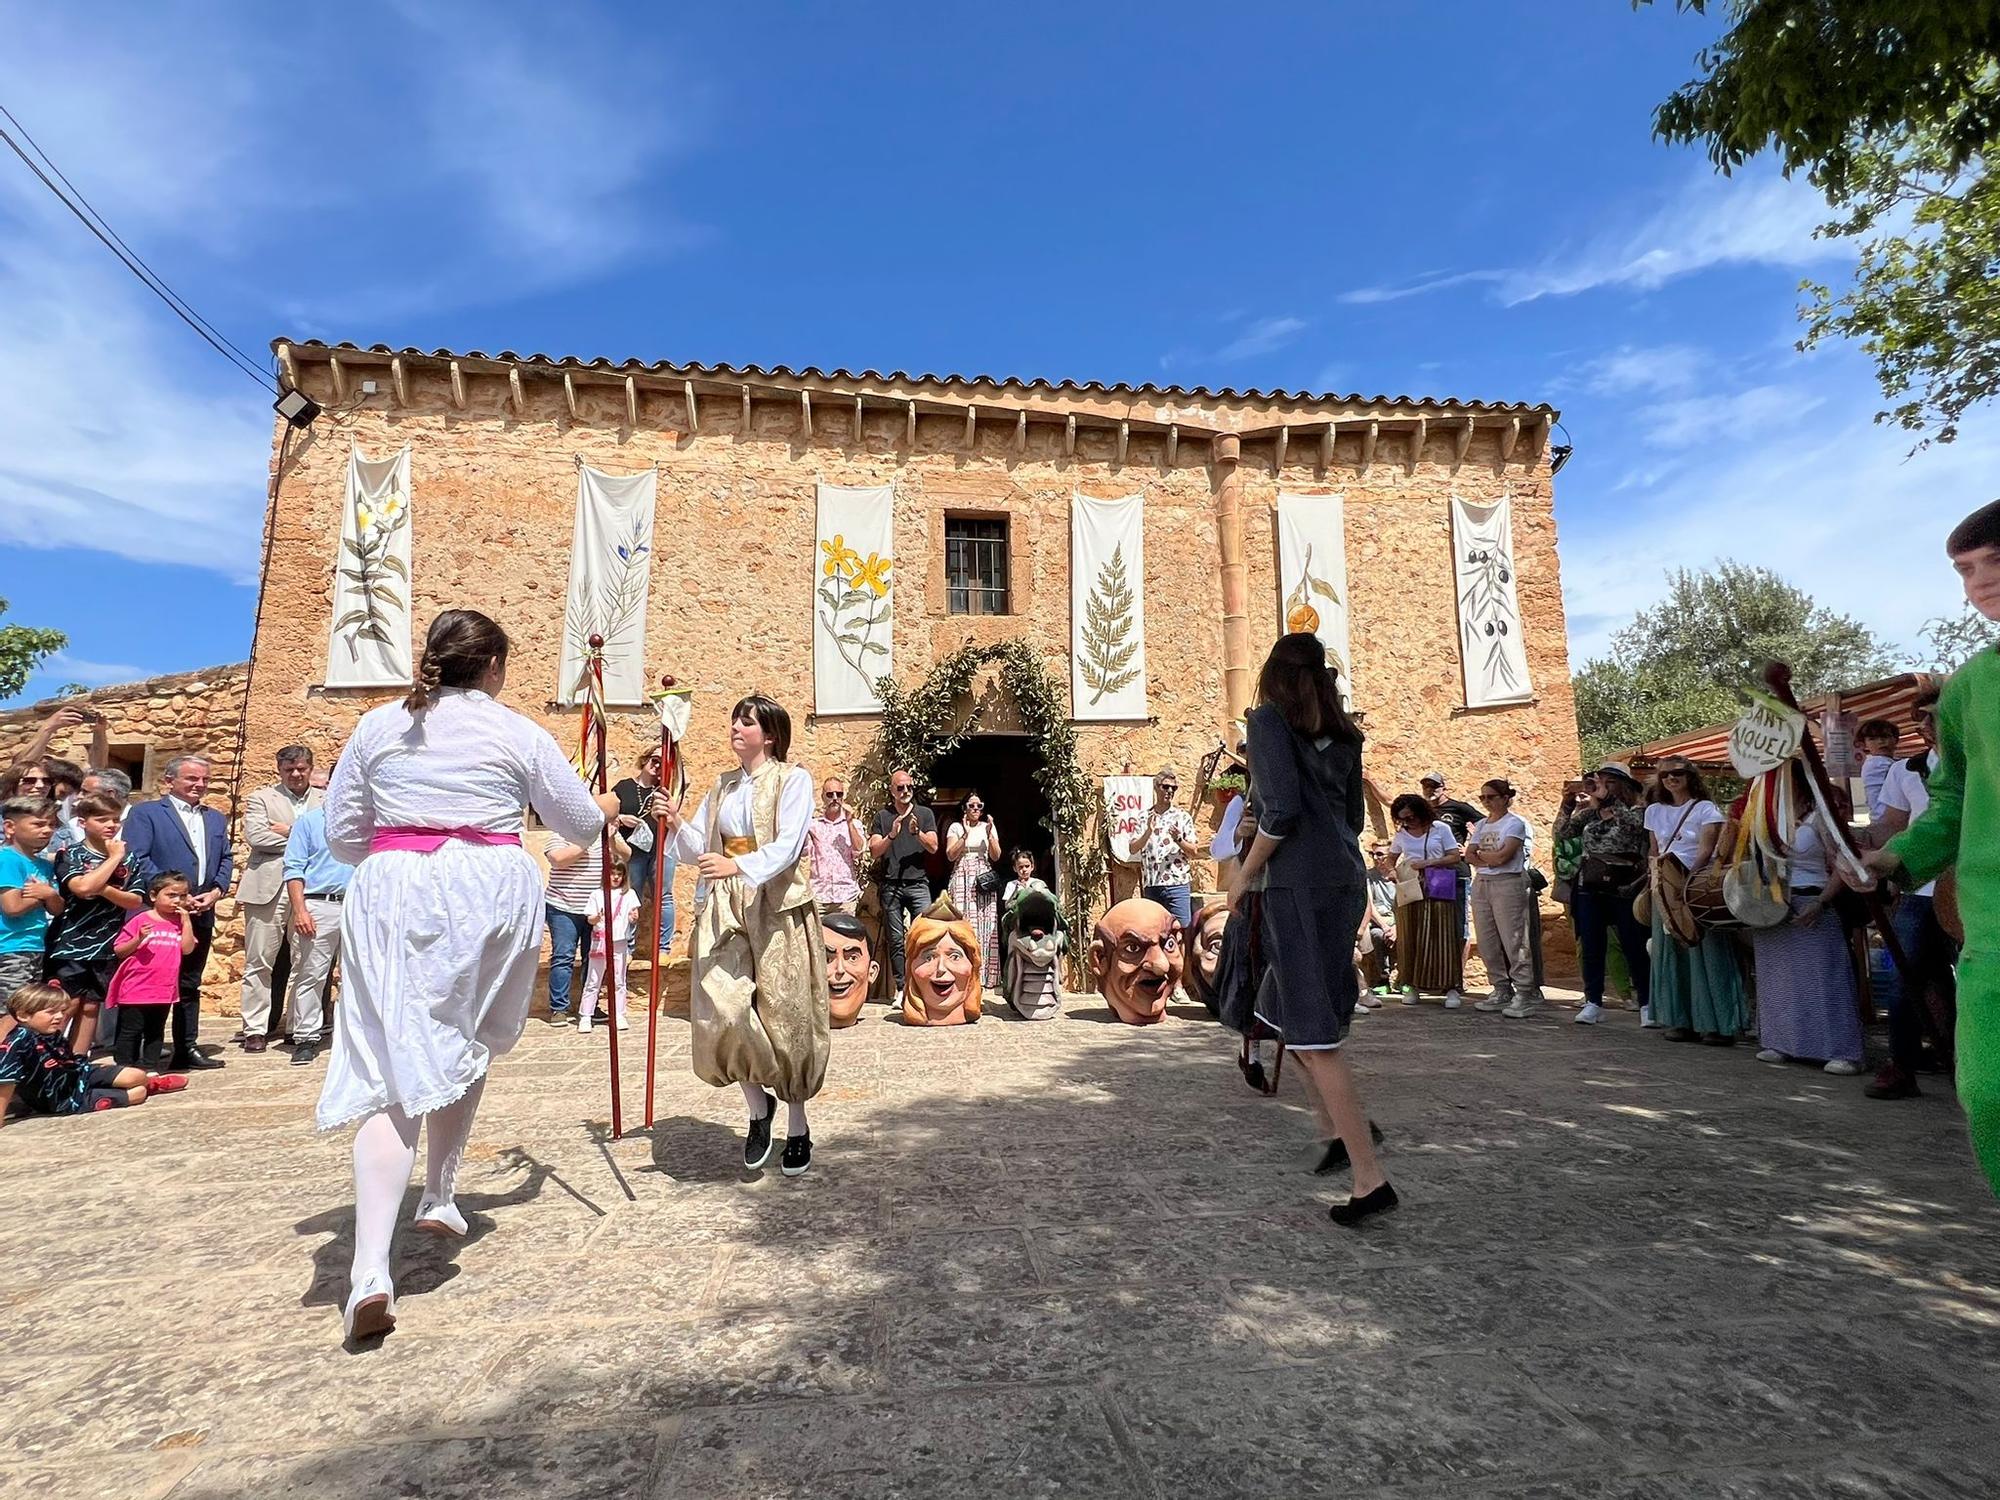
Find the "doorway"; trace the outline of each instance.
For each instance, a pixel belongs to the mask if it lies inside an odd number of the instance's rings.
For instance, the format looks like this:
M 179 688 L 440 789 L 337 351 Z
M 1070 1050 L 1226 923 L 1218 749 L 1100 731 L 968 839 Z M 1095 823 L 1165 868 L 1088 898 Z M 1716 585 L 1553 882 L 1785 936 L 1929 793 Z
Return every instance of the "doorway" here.
M 1038 781 L 1045 763 L 1038 740 L 1025 733 L 974 734 L 933 763 L 928 777 L 935 791 L 930 800 L 941 836 L 960 815 L 963 803 L 974 790 L 981 795 L 1002 839 L 1003 872 L 1010 881 L 1013 875 L 1003 862 L 1018 846 L 1035 853 L 1038 873 L 1054 889 L 1059 889 L 1054 837 L 1049 825 L 1050 807 Z M 951 871 L 942 835 L 937 853 L 932 856 L 928 870 L 934 889 L 944 889 Z

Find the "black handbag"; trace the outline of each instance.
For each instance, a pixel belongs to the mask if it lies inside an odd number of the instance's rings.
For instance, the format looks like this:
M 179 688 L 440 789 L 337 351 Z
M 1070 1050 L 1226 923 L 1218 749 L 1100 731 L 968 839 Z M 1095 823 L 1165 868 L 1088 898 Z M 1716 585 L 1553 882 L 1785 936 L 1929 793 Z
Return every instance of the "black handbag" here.
M 974 890 L 981 895 L 995 894 L 1002 890 L 1005 882 L 1002 873 L 997 869 L 989 865 L 988 868 L 975 877 Z
M 1645 869 L 1639 862 L 1595 854 L 1585 854 L 1580 865 L 1576 882 L 1579 889 L 1595 895 L 1614 896 L 1632 896 L 1646 880 Z

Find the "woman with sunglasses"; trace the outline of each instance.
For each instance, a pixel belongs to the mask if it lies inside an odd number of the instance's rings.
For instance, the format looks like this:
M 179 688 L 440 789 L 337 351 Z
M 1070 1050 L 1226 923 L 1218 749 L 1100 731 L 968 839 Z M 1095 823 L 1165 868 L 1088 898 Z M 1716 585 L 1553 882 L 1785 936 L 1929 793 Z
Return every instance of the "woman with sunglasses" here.
M 968 794 L 962 806 L 962 818 L 949 826 L 946 836 L 946 855 L 953 862 L 948 888 L 953 905 L 973 926 L 979 942 L 983 985 L 997 988 L 1000 981 L 999 924 L 1000 889 L 1005 880 L 1000 869 L 1002 846 L 996 825 L 987 813 L 982 795 L 975 791 Z
M 1664 903 L 1656 897 L 1652 903 L 1650 958 L 1652 1017 L 1669 1041 L 1694 1041 L 1716 1046 L 1732 1046 L 1747 1021 L 1747 1008 L 1734 940 L 1726 933 L 1706 928 L 1695 946 L 1684 946 L 1667 929 Z M 1727 816 L 1710 798 L 1702 776 L 1685 758 L 1668 757 L 1659 766 L 1643 817 L 1651 839 L 1653 865 L 1671 856 L 1692 877 L 1714 860 Z
M 1440 993 L 1446 1009 L 1456 1009 L 1462 1004 L 1463 948 L 1458 910 L 1456 870 L 1465 857 L 1456 837 L 1424 796 L 1410 792 L 1394 798 L 1390 813 L 1398 831 L 1390 840 L 1404 870 L 1416 876 L 1416 896 L 1405 893 L 1398 920 L 1398 976 L 1404 987 L 1401 1004 L 1417 1005 L 1425 992 Z
M 12 799 L 15 795 L 53 798 L 53 778 L 46 762 L 36 760 L 13 766 L 0 775 L 0 800 Z

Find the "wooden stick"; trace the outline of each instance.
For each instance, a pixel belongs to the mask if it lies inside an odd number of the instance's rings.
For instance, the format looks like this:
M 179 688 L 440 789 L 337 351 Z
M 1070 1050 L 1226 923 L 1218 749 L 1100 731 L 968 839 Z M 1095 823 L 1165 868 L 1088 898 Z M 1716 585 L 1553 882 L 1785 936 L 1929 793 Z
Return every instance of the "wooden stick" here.
M 603 910 L 600 923 L 603 939 L 605 963 L 599 995 L 616 993 L 613 953 L 612 857 L 613 821 L 607 818 L 600 835 Z M 617 1141 L 622 1135 L 621 1081 L 617 1016 L 613 1015 L 607 1027 L 611 1078 L 612 1139 Z M 608 790 L 608 773 L 606 731 L 602 715 L 598 715 L 595 736 L 597 790 L 601 795 Z M 589 637 L 590 663 L 598 702 L 603 702 L 603 636 L 594 634 Z
M 655 884 L 652 932 L 652 964 L 649 981 L 646 1076 L 644 1106 L 646 1127 L 650 1129 L 654 1123 L 656 1053 L 661 961 L 661 923 L 664 905 L 664 886 L 663 869 L 668 837 L 665 824 L 665 807 L 661 804 L 655 814 L 653 879 Z M 670 732 L 663 719 L 660 744 L 660 769 L 656 794 L 664 802 L 672 797 L 677 777 L 677 750 Z M 675 687 L 675 678 L 669 675 L 662 678 L 662 687 L 669 689 Z

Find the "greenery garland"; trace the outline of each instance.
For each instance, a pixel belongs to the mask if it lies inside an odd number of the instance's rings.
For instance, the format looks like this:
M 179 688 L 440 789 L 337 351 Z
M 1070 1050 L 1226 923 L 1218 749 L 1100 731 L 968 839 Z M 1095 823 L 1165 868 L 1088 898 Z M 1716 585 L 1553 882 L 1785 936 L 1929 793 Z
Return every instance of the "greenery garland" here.
M 1036 780 L 1050 806 L 1049 825 L 1061 852 L 1061 908 L 1070 933 L 1069 974 L 1072 988 L 1084 987 L 1084 958 L 1107 877 L 1105 854 L 1089 825 L 1098 808 L 1098 791 L 1077 762 L 1075 729 L 1068 716 L 1067 691 L 1054 680 L 1037 652 L 1025 641 L 1014 640 L 988 645 L 967 645 L 942 660 L 919 686 L 906 690 L 886 675 L 875 684 L 883 705 L 880 729 L 866 762 L 851 779 L 864 789 L 863 806 L 870 812 L 887 804 L 887 778 L 893 768 L 907 769 L 926 791 L 932 766 L 977 731 L 976 712 L 955 733 L 946 729 L 960 696 L 969 695 L 974 677 L 984 666 L 999 663 L 1002 683 L 1015 699 L 1025 731 L 1039 744 L 1043 759 Z

